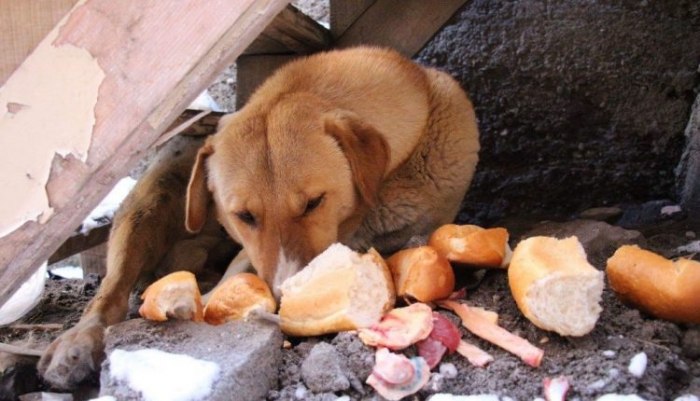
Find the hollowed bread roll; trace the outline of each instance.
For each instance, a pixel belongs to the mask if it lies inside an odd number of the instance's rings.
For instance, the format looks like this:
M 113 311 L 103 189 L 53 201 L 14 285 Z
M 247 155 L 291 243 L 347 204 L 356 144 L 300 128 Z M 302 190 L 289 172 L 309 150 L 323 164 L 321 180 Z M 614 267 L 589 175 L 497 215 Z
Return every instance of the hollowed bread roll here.
M 446 298 L 453 292 L 455 284 L 455 278 L 453 270 L 448 260 L 442 256 L 433 248 L 428 245 L 416 248 L 407 249 L 398 252 L 386 260 L 392 274 L 397 296 L 408 296 L 423 303 Z
M 553 331 L 565 336 L 582 336 L 590 332 L 594 327 L 602 310 L 600 305 L 604 282 L 604 274 L 588 263 L 585 251 L 576 236 L 560 240 L 552 237 L 533 237 L 523 240 L 516 246 L 508 271 L 509 284 L 518 307 L 531 322 L 542 329 Z
M 309 336 L 357 329 L 370 326 L 378 322 L 383 315 L 393 308 L 395 301 L 395 293 L 391 275 L 382 257 L 372 249 L 366 254 L 361 255 L 340 244 L 334 244 L 314 259 L 303 270 L 286 280 L 280 288 L 282 292 L 280 311 L 281 327 L 286 334 L 296 336 Z
M 636 246 L 626 245 L 619 248 L 612 257 L 608 259 L 606 271 L 611 287 L 620 300 L 656 317 L 674 322 L 693 323 L 700 323 L 700 262 L 681 258 L 674 262 L 648 250 L 643 250 Z
M 150 285 L 144 292 L 140 298 L 144 301 L 139 310 L 139 314 L 146 319 L 157 321 L 165 321 L 171 318 L 201 322 L 203 319 L 201 296 L 194 274 L 187 271 L 179 271 L 163 277 Z
M 204 309 L 204 319 L 208 324 L 218 325 L 230 321 L 244 319 L 252 309 L 260 309 L 269 313 L 274 313 L 277 305 L 269 288 L 265 282 L 255 274 L 247 273 L 241 273 L 229 278 L 214 290 Z
M 484 267 L 506 268 L 510 261 L 511 249 L 508 243 L 509 234 L 505 228 L 494 228 L 486 229 L 473 225 L 462 225 L 448 224 L 440 227 L 430 236 L 428 244 L 450 261 Z

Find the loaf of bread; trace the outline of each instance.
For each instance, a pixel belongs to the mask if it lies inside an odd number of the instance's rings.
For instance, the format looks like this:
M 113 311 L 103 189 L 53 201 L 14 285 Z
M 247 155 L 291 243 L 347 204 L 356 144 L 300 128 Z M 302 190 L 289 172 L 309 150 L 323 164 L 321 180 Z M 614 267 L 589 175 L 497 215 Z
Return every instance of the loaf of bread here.
M 417 247 L 400 251 L 388 258 L 387 263 L 392 274 L 397 296 L 402 297 L 409 297 L 421 302 L 428 302 L 446 298 L 454 291 L 455 279 L 454 273 L 449 261 L 430 246 Z
M 382 316 L 395 306 L 395 293 L 391 275 L 382 257 L 373 249 L 363 256 L 340 244 L 334 244 L 314 259 L 300 272 L 286 280 L 280 287 L 282 292 L 280 311 L 281 327 L 286 334 L 294 336 L 309 336 L 357 329 L 370 326 L 378 322 Z
M 141 298 L 144 302 L 139 309 L 139 314 L 146 319 L 157 321 L 164 321 L 173 318 L 184 320 L 192 320 L 198 322 L 203 321 L 203 312 L 201 296 L 194 274 L 187 271 L 179 271 L 168 275 L 150 285 L 142 295 Z
M 643 250 L 636 246 L 626 245 L 619 248 L 612 257 L 608 259 L 606 271 L 611 287 L 620 300 L 656 317 L 670 321 L 696 324 L 700 323 L 700 262 L 681 258 L 676 261 L 672 261 L 650 251 Z
M 582 336 L 590 332 L 594 327 L 602 310 L 600 305 L 604 282 L 604 274 L 588 263 L 585 251 L 576 236 L 560 240 L 552 237 L 532 237 L 522 241 L 515 247 L 508 271 L 509 284 L 518 307 L 531 322 L 542 329 L 553 331 L 565 336 Z
M 507 268 L 512 253 L 508 242 L 509 234 L 505 228 L 494 228 L 486 229 L 473 225 L 462 225 L 448 224 L 440 227 L 430 236 L 428 244 L 450 261 L 482 267 L 501 268 Z
M 217 325 L 225 323 L 229 321 L 244 319 L 252 310 L 259 309 L 265 312 L 271 313 L 275 313 L 277 305 L 275 300 L 269 288 L 265 282 L 255 274 L 247 273 L 241 273 L 227 279 L 214 290 L 204 309 L 204 320 L 210 324 Z

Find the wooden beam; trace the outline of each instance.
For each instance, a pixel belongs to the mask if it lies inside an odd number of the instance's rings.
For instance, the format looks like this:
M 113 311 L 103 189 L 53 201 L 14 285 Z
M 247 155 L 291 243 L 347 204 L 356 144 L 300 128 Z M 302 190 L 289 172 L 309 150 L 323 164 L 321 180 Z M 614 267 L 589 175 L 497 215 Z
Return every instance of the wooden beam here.
M 107 242 L 111 228 L 111 223 L 106 223 L 106 224 L 92 229 L 89 233 L 85 234 L 80 233 L 76 233 L 66 240 L 48 259 L 49 264 L 55 263 L 82 252 L 101 245 Z
M 341 48 L 364 44 L 392 47 L 410 58 L 419 51 L 467 0 L 442 0 L 438 2 L 419 0 L 376 0 L 338 39 L 335 46 Z
M 271 22 L 263 32 L 243 54 L 249 55 L 254 54 L 273 54 L 288 53 L 307 54 L 327 49 L 332 43 L 332 37 L 330 31 L 290 4 Z
M 73 6 L 77 0 L 0 0 L 0 87 L 56 24 Z
M 236 102 L 236 109 L 243 107 L 253 93 L 262 82 L 281 66 L 298 57 L 297 55 L 253 55 L 249 56 L 242 56 L 237 59 L 237 79 Z
M 0 160 L 0 184 L 7 188 L 21 188 L 0 200 L 0 302 L 4 303 L 12 294 L 53 252 L 73 231 L 87 215 L 180 113 L 221 71 L 233 62 L 287 4 L 288 0 L 240 0 L 232 3 L 226 0 L 180 0 L 177 5 L 159 0 L 143 0 L 136 2 L 105 0 L 81 0 L 51 32 L 0 89 L 0 148 L 5 154 Z
M 376 1 L 374 0 L 330 0 L 330 20 L 331 32 L 334 38 L 339 38 L 355 21 L 359 19 L 364 12 Z

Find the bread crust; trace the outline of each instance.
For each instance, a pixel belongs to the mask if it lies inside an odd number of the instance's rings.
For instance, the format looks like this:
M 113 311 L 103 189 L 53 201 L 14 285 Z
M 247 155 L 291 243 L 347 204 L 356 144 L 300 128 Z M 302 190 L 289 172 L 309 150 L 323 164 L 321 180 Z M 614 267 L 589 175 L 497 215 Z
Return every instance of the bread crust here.
M 492 228 L 486 229 L 473 225 L 463 225 L 447 224 L 438 228 L 429 238 L 428 245 L 432 246 L 435 250 L 450 261 L 482 267 L 506 268 L 509 261 L 508 231 L 504 228 Z
M 203 321 L 203 314 L 201 296 L 194 274 L 187 271 L 178 271 L 163 277 L 150 285 L 144 292 L 140 298 L 144 301 L 139 310 L 139 314 L 146 319 L 157 321 L 166 321 L 170 317 L 185 320 L 189 319 L 198 322 Z
M 260 308 L 269 313 L 274 313 L 277 307 L 276 302 L 269 288 L 265 282 L 255 274 L 247 273 L 241 273 L 229 278 L 214 290 L 204 309 L 204 320 L 208 323 L 214 325 L 224 324 L 228 321 L 244 319 L 252 309 Z
M 454 290 L 455 282 L 455 277 L 452 267 L 447 259 L 441 255 L 431 246 L 420 247 L 403 250 L 396 253 L 386 260 L 392 274 L 397 297 L 409 296 L 421 302 L 430 302 L 435 300 L 447 298 Z
M 650 251 L 644 250 L 635 245 L 626 245 L 619 248 L 612 257 L 608 259 L 606 270 L 611 288 L 620 300 L 658 318 L 675 322 L 700 324 L 700 263 L 696 261 L 682 258 L 674 262 Z

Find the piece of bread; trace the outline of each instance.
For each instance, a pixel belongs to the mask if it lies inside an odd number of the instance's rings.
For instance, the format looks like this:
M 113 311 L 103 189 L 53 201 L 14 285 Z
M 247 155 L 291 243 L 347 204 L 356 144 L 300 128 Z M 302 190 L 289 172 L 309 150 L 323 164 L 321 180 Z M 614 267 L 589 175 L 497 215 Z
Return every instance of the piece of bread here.
M 508 242 L 509 234 L 505 228 L 494 228 L 486 229 L 473 225 L 462 225 L 448 224 L 440 227 L 430 236 L 428 244 L 434 248 L 443 256 L 451 261 L 483 267 L 500 268 L 507 268 L 512 252 Z
M 619 248 L 612 257 L 608 259 L 606 271 L 611 287 L 620 300 L 656 317 L 670 321 L 696 324 L 700 323 L 700 262 L 681 258 L 674 262 L 652 252 L 643 250 L 636 246 L 626 245 Z
M 397 296 L 402 297 L 407 296 L 422 302 L 430 302 L 435 300 L 447 298 L 454 290 L 455 278 L 453 270 L 448 260 L 442 256 L 433 248 L 429 246 L 416 247 L 400 251 L 388 258 L 387 263 L 392 274 Z
M 145 290 L 141 297 L 144 301 L 139 310 L 139 314 L 144 318 L 156 321 L 164 321 L 173 318 L 184 320 L 192 320 L 196 322 L 203 322 L 203 312 L 201 296 L 194 274 L 187 271 L 179 271 L 163 277 L 152 284 Z
M 204 320 L 208 323 L 214 325 L 219 325 L 229 321 L 245 319 L 250 311 L 257 309 L 270 313 L 275 313 L 277 307 L 276 302 L 267 284 L 255 274 L 247 273 L 241 273 L 229 278 L 216 288 L 212 294 L 204 309 Z
M 509 284 L 518 307 L 531 322 L 542 329 L 553 331 L 565 336 L 582 336 L 590 332 L 594 327 L 602 310 L 600 305 L 604 282 L 604 274 L 588 263 L 585 251 L 576 236 L 560 240 L 552 237 L 532 237 L 522 241 L 516 246 L 508 271 Z
M 378 322 L 382 316 L 395 306 L 395 292 L 390 272 L 381 256 L 372 249 L 367 254 L 361 255 L 340 244 L 334 244 L 314 259 L 300 272 L 286 280 L 280 287 L 282 292 L 280 311 L 281 325 L 282 331 L 289 335 L 298 336 L 309 336 L 357 329 L 370 326 Z

